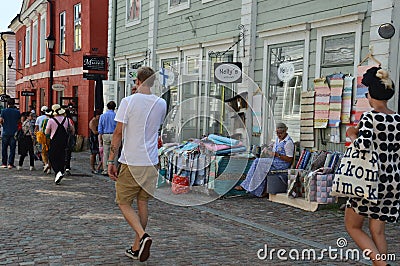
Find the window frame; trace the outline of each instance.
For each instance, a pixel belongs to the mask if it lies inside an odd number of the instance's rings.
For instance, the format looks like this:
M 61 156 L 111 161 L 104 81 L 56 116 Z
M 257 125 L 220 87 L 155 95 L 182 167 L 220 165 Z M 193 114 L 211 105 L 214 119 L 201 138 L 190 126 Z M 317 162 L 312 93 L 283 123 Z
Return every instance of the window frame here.
M 46 16 L 42 15 L 40 21 L 40 31 L 39 36 L 40 34 L 39 49 L 39 62 L 41 63 L 46 61 L 46 23 L 47 19 Z
M 30 35 L 31 37 L 31 31 L 30 27 L 28 27 L 26 28 L 25 43 L 25 66 L 26 68 L 30 66 L 30 61 L 31 57 L 30 56 L 31 44 L 31 40 Z
M 188 9 L 190 8 L 190 0 L 183 0 L 186 2 L 182 3 L 179 3 L 175 5 L 171 6 L 171 1 L 174 1 L 172 0 L 168 0 L 168 14 L 171 14 Z M 180 1 L 182 0 L 178 0 L 176 1 Z
M 33 21 L 32 30 L 32 66 L 36 65 L 38 61 L 38 36 L 39 30 L 38 26 L 38 22 L 37 19 L 34 23 Z
M 130 15 L 129 17 L 131 6 L 132 8 L 132 1 L 136 2 L 138 0 L 126 0 L 126 12 L 125 16 L 126 26 L 127 27 L 133 26 L 139 24 L 141 21 L 142 15 L 142 0 L 139 0 L 139 8 L 138 17 L 136 18 L 130 19 Z
M 82 31 L 81 8 L 81 3 L 79 3 L 74 5 L 74 22 L 73 20 L 74 26 L 74 51 L 78 51 L 82 49 Z M 79 11 L 78 15 L 77 12 L 78 11 Z M 77 28 L 78 30 L 78 34 L 77 32 Z M 78 27 L 79 27 L 81 28 L 78 29 Z
M 23 47 L 22 40 L 19 40 L 18 43 L 18 56 L 17 65 L 17 69 L 22 69 L 23 63 Z
M 64 12 L 60 12 L 59 17 L 59 35 L 59 53 L 61 54 L 65 54 L 66 50 L 66 39 L 65 41 L 66 35 L 66 11 L 62 11 Z

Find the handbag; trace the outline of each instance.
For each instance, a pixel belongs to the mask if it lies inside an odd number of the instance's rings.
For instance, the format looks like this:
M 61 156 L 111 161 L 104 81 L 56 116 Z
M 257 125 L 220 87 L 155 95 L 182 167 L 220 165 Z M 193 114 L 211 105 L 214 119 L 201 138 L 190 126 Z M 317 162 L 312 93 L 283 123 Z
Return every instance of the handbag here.
M 372 144 L 370 150 L 363 150 L 357 149 L 352 143 L 346 150 L 335 173 L 332 189 L 331 196 L 357 198 L 364 198 L 373 203 L 377 203 L 378 197 L 378 190 L 379 168 L 378 162 L 379 157 L 376 151 L 374 150 Z
M 171 189 L 174 195 L 175 194 L 184 194 L 189 192 L 190 191 L 189 182 L 189 178 L 185 176 L 175 175 L 173 176 Z

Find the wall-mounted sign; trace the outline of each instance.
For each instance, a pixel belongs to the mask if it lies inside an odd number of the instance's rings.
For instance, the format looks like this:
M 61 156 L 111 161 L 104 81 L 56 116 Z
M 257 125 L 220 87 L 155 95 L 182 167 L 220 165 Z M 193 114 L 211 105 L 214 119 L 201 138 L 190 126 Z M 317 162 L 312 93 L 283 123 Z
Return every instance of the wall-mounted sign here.
M 0 96 L 0 102 L 6 102 L 10 97 L 11 99 L 10 95 L 2 94 Z
M 105 74 L 91 73 L 83 73 L 83 79 L 90 80 L 104 80 L 106 79 L 106 75 Z
M 106 70 L 107 58 L 108 57 L 90 56 L 83 56 L 83 70 L 95 70 L 104 71 Z
M 242 81 L 242 63 L 240 62 L 231 62 L 227 63 L 214 63 L 214 82 L 217 83 L 241 83 Z
M 52 87 L 53 90 L 56 91 L 61 91 L 65 90 L 66 86 L 65 88 L 65 85 L 61 84 L 53 84 Z
M 278 70 L 278 77 L 281 81 L 286 82 L 290 81 L 294 76 L 295 72 L 295 68 L 293 63 L 291 62 L 284 62 L 280 64 Z
M 173 85 L 175 80 L 175 76 L 174 72 L 168 69 L 164 68 L 160 68 L 159 73 L 159 82 L 165 87 L 167 87 Z
M 35 96 L 35 91 L 22 91 L 21 94 L 21 96 Z
M 135 83 L 135 79 L 136 81 L 138 69 L 132 68 L 130 69 L 128 69 L 127 78 L 127 83 L 131 85 L 134 85 Z

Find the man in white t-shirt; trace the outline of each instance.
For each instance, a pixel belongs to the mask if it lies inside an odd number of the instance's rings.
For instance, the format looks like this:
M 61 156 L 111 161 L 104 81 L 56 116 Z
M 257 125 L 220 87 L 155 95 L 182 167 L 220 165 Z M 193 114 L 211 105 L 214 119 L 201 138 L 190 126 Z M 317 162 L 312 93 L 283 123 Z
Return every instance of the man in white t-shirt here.
M 107 161 L 109 177 L 116 182 L 116 200 L 125 218 L 136 234 L 134 243 L 124 254 L 132 259 L 138 259 L 142 262 L 147 260 L 150 254 L 150 248 L 152 240 L 145 230 L 148 218 L 148 199 L 152 197 L 158 176 L 158 171 L 156 167 L 158 163 L 158 131 L 165 118 L 167 106 L 165 100 L 157 96 L 152 94 L 150 89 L 153 85 L 155 76 L 153 70 L 148 67 L 142 67 L 138 70 L 136 82 L 137 88 L 136 93 L 122 99 L 119 108 L 115 117 L 117 124 L 112 137 L 110 153 Z M 114 159 L 117 155 L 120 147 L 121 141 L 123 141 L 121 154 L 118 161 L 121 163 L 119 172 L 114 164 Z M 135 198 L 137 202 L 138 215 L 131 206 Z

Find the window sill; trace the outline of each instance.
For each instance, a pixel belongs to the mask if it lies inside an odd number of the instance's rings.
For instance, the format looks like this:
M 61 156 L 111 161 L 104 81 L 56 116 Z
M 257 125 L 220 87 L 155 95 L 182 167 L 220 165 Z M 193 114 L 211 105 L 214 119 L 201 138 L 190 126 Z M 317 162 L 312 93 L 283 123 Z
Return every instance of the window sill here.
M 185 10 L 190 8 L 190 4 L 188 1 L 187 3 L 181 4 L 174 6 L 168 8 L 168 13 L 166 14 L 171 14 L 181 11 Z
M 129 27 L 137 25 L 141 23 L 141 19 L 137 19 L 137 20 L 130 21 L 126 21 L 126 23 L 125 27 Z

